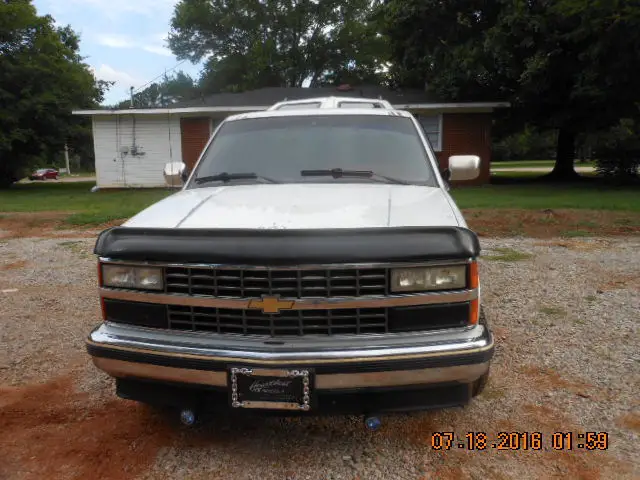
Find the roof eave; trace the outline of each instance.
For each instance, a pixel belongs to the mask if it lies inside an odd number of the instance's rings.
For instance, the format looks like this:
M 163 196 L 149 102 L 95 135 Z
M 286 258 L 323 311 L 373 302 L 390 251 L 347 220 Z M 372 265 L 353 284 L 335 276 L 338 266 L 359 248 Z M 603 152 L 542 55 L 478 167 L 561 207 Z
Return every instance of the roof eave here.
M 97 116 L 122 115 L 129 115 L 133 114 L 142 115 L 159 115 L 205 113 L 239 113 L 266 110 L 270 106 L 242 106 L 210 107 L 202 106 L 204 107 L 169 108 L 110 110 L 73 110 L 72 115 Z M 401 110 L 425 110 L 448 111 L 458 110 L 467 112 L 478 111 L 490 111 L 500 108 L 508 108 L 512 105 L 508 102 L 469 102 L 467 103 L 419 103 L 393 104 L 394 108 Z

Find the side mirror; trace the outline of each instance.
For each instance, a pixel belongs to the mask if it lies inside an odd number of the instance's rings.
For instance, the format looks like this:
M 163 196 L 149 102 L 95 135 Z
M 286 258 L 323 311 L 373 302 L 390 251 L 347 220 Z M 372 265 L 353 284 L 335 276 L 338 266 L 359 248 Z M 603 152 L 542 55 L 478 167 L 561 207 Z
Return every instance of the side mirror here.
M 188 174 L 187 169 L 185 164 L 181 162 L 172 162 L 165 165 L 163 172 L 165 183 L 167 187 L 182 187 L 188 178 Z
M 450 181 L 456 181 L 475 180 L 480 174 L 480 157 L 475 155 L 458 155 L 449 157 L 449 161 Z

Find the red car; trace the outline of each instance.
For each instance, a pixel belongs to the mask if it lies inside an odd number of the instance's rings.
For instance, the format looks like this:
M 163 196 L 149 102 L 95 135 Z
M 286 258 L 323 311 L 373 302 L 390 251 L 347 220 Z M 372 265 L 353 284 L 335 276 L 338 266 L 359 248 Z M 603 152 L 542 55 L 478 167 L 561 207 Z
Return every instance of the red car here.
M 34 172 L 29 176 L 30 180 L 41 180 L 52 179 L 57 180 L 59 175 L 58 171 L 55 169 L 49 168 L 47 169 L 39 169 Z

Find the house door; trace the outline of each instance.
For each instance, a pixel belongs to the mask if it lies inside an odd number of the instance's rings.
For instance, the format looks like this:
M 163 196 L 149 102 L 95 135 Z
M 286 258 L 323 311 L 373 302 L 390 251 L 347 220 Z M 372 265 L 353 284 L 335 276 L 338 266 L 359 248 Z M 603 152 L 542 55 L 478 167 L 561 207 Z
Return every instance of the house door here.
M 210 118 L 181 118 L 182 157 L 183 161 L 189 170 L 192 170 L 200 156 L 209 139 L 211 132 L 211 127 L 212 123 Z

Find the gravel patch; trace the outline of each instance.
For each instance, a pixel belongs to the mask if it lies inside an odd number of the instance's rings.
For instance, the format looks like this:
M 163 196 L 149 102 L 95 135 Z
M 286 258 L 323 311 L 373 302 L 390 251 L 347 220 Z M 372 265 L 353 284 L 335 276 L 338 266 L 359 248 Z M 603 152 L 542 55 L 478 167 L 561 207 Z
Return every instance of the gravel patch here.
M 359 417 L 297 418 L 213 417 L 190 431 L 179 426 L 174 417 L 115 398 L 111 380 L 94 369 L 84 352 L 84 337 L 100 318 L 95 289 L 95 259 L 90 255 L 94 240 L 73 238 L 0 240 L 0 430 L 17 435 L 26 453 L 23 459 L 0 468 L 0 478 L 38 478 L 39 465 L 48 465 L 50 478 L 81 478 L 69 472 L 89 472 L 99 478 L 178 479 L 312 479 L 537 478 L 639 478 L 640 464 L 636 453 L 640 445 L 640 367 L 640 337 L 637 324 L 640 317 L 640 237 L 535 240 L 530 238 L 482 239 L 482 301 L 498 343 L 491 379 L 484 393 L 465 408 L 383 417 L 383 428 L 374 434 L 365 430 Z M 499 432 L 542 432 L 545 451 L 468 450 L 455 447 L 448 451 L 433 450 L 433 432 L 453 432 L 463 441 L 467 432 L 482 432 L 494 443 Z M 27 411 L 35 416 L 33 433 L 12 424 L 3 404 L 2 392 L 17 396 L 35 386 L 52 389 L 40 394 L 52 405 L 38 421 L 38 412 Z M 592 432 L 608 432 L 610 442 L 608 451 L 554 451 L 551 447 L 552 432 Z M 33 451 L 61 427 L 65 430 L 69 446 Z M 525 254 L 506 261 L 498 260 L 508 250 Z M 2 439 L 0 435 L 0 457 L 9 458 Z M 64 464 L 56 465 L 54 460 L 62 457 Z M 107 462 L 99 451 L 109 452 Z
M 0 346 L 0 384 L 15 386 L 34 381 L 45 381 L 78 362 L 84 362 L 84 340 L 91 327 L 97 325 L 100 320 L 99 304 L 96 294 L 95 275 L 96 261 L 91 252 L 95 241 L 90 239 L 31 239 L 0 240 Z M 22 268 L 6 268 L 20 263 Z

